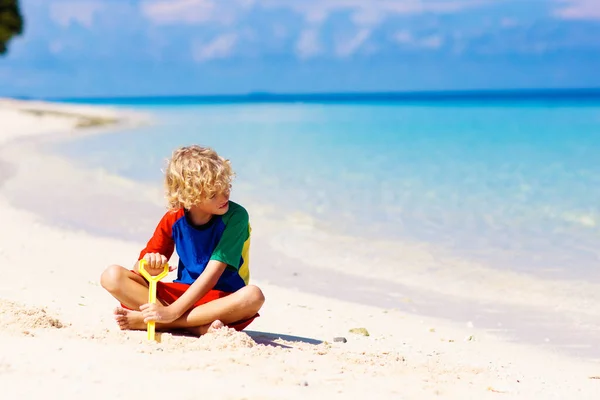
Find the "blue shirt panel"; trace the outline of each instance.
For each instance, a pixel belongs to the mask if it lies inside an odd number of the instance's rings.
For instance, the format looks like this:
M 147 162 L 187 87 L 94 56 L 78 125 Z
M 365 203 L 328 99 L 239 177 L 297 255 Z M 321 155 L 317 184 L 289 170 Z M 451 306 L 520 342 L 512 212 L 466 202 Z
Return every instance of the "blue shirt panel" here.
M 179 259 L 177 278 L 174 282 L 182 283 L 191 285 L 200 275 L 205 269 L 215 249 L 221 238 L 226 226 L 221 217 L 222 216 L 214 216 L 207 224 L 200 226 L 192 226 L 184 215 L 175 222 L 172 229 L 172 233 L 175 246 Z M 246 285 L 237 270 L 227 267 L 221 276 L 214 289 L 228 292 L 235 292 Z

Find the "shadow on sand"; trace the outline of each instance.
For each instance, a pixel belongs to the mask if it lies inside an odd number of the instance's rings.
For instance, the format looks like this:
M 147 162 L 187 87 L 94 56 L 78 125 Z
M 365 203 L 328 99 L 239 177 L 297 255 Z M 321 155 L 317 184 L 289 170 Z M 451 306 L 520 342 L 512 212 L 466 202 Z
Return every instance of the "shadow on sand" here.
M 323 341 L 316 339 L 283 334 L 246 330 L 242 331 L 249 336 L 258 344 L 283 348 L 291 348 L 293 347 L 275 342 L 278 338 L 287 342 L 307 343 L 305 344 L 317 345 L 323 343 Z M 168 332 L 173 336 L 195 338 L 198 337 L 184 330 L 172 330 Z M 161 337 L 164 332 L 156 332 L 156 341 L 161 344 Z
M 274 333 L 244 330 L 244 332 L 250 336 L 256 343 L 266 345 L 285 348 L 289 348 L 291 347 L 274 342 L 279 339 L 284 340 L 288 342 L 300 342 L 309 344 L 316 345 L 323 343 L 323 341 L 316 339 L 302 337 L 282 334 Z

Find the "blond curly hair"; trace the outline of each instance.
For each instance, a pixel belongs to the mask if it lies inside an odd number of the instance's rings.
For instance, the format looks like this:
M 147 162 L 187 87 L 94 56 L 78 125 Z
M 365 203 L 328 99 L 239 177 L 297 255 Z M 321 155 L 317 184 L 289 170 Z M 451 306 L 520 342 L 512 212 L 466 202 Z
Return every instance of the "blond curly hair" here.
M 179 148 L 174 151 L 165 171 L 165 182 L 166 196 L 169 209 L 174 210 L 182 208 L 189 209 L 193 206 L 215 195 L 221 194 L 230 190 L 232 180 L 235 176 L 229 161 L 218 155 L 213 149 L 196 145 L 192 145 Z

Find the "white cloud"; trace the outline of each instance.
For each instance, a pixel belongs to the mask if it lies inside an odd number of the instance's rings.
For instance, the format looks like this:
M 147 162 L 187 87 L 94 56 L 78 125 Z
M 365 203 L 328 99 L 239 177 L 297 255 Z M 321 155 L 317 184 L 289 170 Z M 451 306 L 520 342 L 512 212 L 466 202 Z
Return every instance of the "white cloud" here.
M 351 18 L 354 23 L 359 26 L 375 26 L 379 24 L 383 18 L 383 15 L 379 11 L 370 9 L 364 9 L 354 13 Z
M 515 27 L 519 25 L 519 23 L 516 19 L 510 18 L 502 18 L 500 22 L 500 25 L 504 28 L 510 28 Z
M 141 2 L 141 12 L 150 20 L 158 24 L 185 23 L 202 23 L 216 19 L 220 19 L 216 3 L 211 0 L 155 0 L 147 1 Z
M 61 53 L 64 50 L 66 46 L 65 45 L 62 41 L 51 41 L 48 47 L 49 51 L 53 54 L 57 54 Z
M 207 43 L 197 42 L 193 44 L 193 48 L 192 50 L 194 59 L 199 62 L 202 62 L 214 59 L 226 58 L 232 54 L 238 39 L 238 35 L 234 33 L 228 33 L 219 36 Z
M 411 33 L 407 31 L 398 31 L 394 36 L 394 38 L 398 43 L 403 44 L 411 44 L 415 41 Z
M 442 46 L 444 42 L 443 38 L 439 35 L 432 35 L 430 36 L 424 37 L 419 40 L 418 43 L 421 47 L 432 49 L 436 49 L 441 47 Z
M 67 37 L 63 37 L 51 40 L 48 43 L 48 49 L 50 53 L 57 55 L 63 53 L 72 52 L 79 52 L 85 49 L 86 45 L 84 41 L 79 36 L 71 35 Z
M 306 21 L 312 24 L 319 24 L 325 21 L 332 13 L 340 11 L 349 11 L 353 13 L 353 19 L 357 25 L 370 26 L 377 24 L 391 14 L 414 14 L 430 12 L 439 13 L 447 13 L 456 12 L 465 8 L 479 6 L 492 0 L 324 0 L 142 0 L 140 6 L 143 14 L 152 21 L 159 24 L 167 24 L 180 22 L 194 24 L 210 22 L 233 23 L 246 11 L 253 8 L 288 9 L 302 15 Z
M 562 0 L 561 2 L 563 5 L 554 13 L 559 17 L 566 19 L 581 19 L 596 20 L 600 19 L 600 0 Z
M 95 14 L 106 6 L 99 1 L 71 0 L 67 1 L 52 2 L 49 7 L 50 17 L 61 26 L 65 27 L 69 26 L 72 22 L 76 22 L 90 29 L 93 25 Z
M 264 7 L 277 8 L 286 8 L 291 9 L 305 16 L 307 20 L 312 21 L 316 14 L 322 20 L 332 13 L 339 11 L 355 11 L 354 20 L 359 22 L 367 22 L 369 23 L 378 22 L 390 14 L 415 14 L 428 12 L 443 13 L 449 13 L 458 11 L 468 7 L 479 6 L 487 0 L 459 0 L 455 1 L 441 0 L 405 0 L 401 1 L 397 0 L 310 0 L 296 1 L 292 2 L 288 0 L 260 0 L 256 2 Z
M 314 24 L 320 24 L 326 21 L 328 14 L 326 11 L 318 8 L 316 8 L 312 10 L 308 10 L 305 14 L 305 18 L 307 22 Z
M 225 24 L 231 24 L 235 21 L 239 13 L 255 5 L 256 0 L 144 0 L 140 2 L 141 13 L 151 21 L 157 24 L 172 24 L 176 23 L 199 24 L 210 22 L 215 22 Z
M 338 43 L 336 47 L 336 54 L 340 57 L 345 57 L 349 56 L 353 54 L 364 44 L 366 40 L 370 37 L 371 33 L 370 29 L 364 28 L 359 30 L 355 36 L 349 40 L 342 42 Z
M 432 35 L 421 37 L 416 37 L 410 32 L 405 30 L 397 32 L 394 36 L 395 41 L 401 45 L 406 46 L 418 48 L 433 49 L 438 49 L 444 44 L 444 40 L 442 36 L 438 35 Z
M 321 52 L 321 46 L 318 39 L 319 34 L 318 29 L 314 28 L 309 28 L 302 31 L 298 40 L 296 44 L 296 53 L 298 57 L 304 59 L 313 57 L 317 55 Z

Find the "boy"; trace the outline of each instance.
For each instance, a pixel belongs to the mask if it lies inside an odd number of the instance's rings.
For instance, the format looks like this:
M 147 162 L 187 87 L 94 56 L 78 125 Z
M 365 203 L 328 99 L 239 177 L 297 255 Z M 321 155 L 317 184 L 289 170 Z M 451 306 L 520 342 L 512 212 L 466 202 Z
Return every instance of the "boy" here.
M 251 230 L 247 211 L 241 206 L 229 201 L 231 182 L 234 175 L 229 162 L 210 149 L 194 145 L 177 149 L 168 164 L 165 179 L 166 195 L 170 209 L 162 218 L 150 240 L 140 254 L 132 271 L 117 265 L 111 265 L 101 275 L 101 285 L 122 304 L 115 311 L 115 317 L 120 329 L 144 330 L 148 321 L 156 321 L 156 330 L 184 329 L 198 336 L 226 325 L 241 331 L 253 321 L 264 302 L 264 296 L 259 288 L 249 284 L 248 256 Z M 147 304 L 148 294 L 148 284 L 138 271 L 140 259 L 146 260 L 145 267 L 152 276 L 159 275 L 175 249 L 180 257 L 176 281 L 171 282 L 157 282 L 157 304 Z

